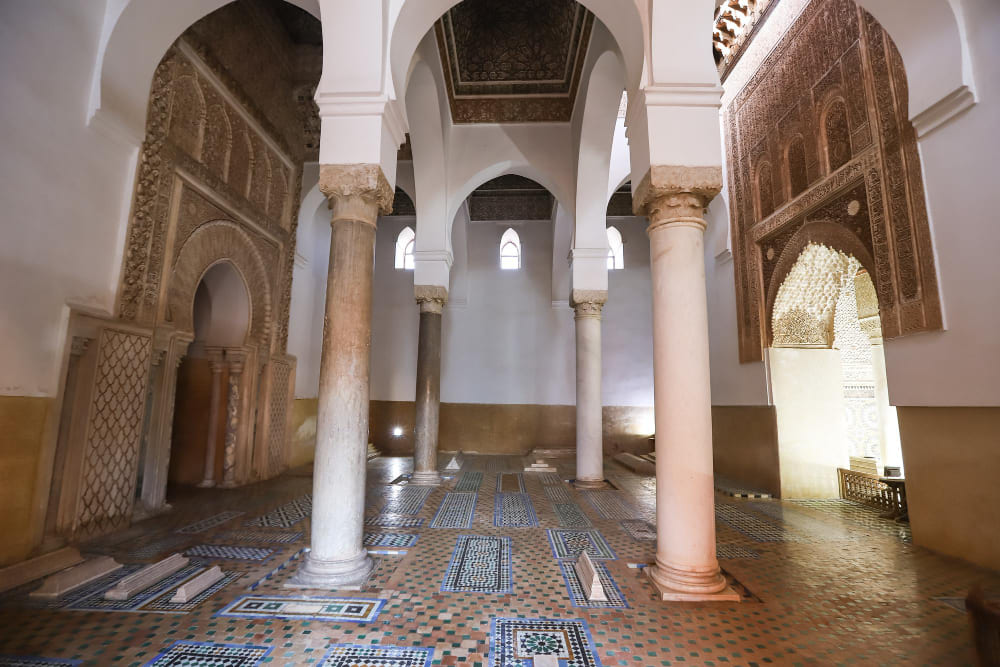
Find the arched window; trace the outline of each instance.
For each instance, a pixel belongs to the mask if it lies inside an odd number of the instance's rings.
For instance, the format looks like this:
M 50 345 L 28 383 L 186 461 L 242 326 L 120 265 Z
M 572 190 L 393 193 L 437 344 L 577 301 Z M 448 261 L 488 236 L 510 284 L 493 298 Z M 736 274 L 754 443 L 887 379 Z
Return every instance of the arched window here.
M 521 246 L 518 234 L 512 228 L 508 228 L 501 237 L 500 246 L 500 268 L 506 270 L 517 270 L 521 268 Z
M 795 197 L 804 191 L 808 186 L 808 180 L 804 142 L 799 135 L 790 143 L 786 153 L 786 163 L 788 171 L 788 179 L 791 197 Z
M 823 126 L 828 172 L 832 173 L 848 162 L 851 158 L 851 151 L 850 134 L 846 104 L 838 98 L 827 109 L 823 122 Z
M 758 219 L 761 220 L 770 215 L 774 210 L 774 200 L 772 176 L 770 164 L 765 162 L 758 167 L 757 180 L 757 188 L 758 206 L 759 214 Z
M 414 270 L 414 258 L 413 254 L 415 241 L 415 232 L 407 225 L 399 234 L 396 241 L 395 252 L 395 260 L 394 265 L 396 269 L 410 270 Z
M 619 270 L 624 268 L 623 245 L 623 241 L 620 233 L 614 226 L 610 226 L 606 229 L 609 247 L 607 259 L 607 270 Z

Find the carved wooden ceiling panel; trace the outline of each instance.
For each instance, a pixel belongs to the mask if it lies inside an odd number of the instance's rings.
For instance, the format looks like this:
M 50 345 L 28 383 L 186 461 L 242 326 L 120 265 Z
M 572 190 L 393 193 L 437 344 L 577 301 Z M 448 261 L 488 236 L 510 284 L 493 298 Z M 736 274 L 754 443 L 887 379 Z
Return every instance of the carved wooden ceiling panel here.
M 489 122 L 569 122 L 594 20 L 593 15 L 575 0 L 464 0 L 442 16 L 435 28 L 454 123 Z

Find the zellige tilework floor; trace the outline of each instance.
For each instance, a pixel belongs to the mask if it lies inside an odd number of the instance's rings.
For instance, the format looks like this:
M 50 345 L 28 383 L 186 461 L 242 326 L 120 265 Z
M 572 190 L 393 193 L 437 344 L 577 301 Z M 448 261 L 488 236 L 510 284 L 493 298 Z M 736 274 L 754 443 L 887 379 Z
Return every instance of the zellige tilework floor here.
M 908 527 L 878 518 L 877 513 L 846 501 L 741 500 L 717 495 L 717 537 L 721 566 L 760 601 L 710 604 L 662 603 L 638 565 L 653 562 L 656 542 L 647 539 L 655 518 L 655 481 L 608 461 L 605 475 L 618 490 L 581 494 L 561 480 L 573 478 L 573 460 L 557 461 L 558 473 L 516 475 L 530 459 L 461 455 L 462 473 L 429 492 L 407 490 L 408 459 L 380 458 L 369 463 L 366 524 L 373 543 L 407 546 L 405 553 L 382 554 L 362 591 L 321 591 L 284 588 L 309 547 L 311 477 L 297 470 L 271 481 L 239 489 L 171 489 L 172 511 L 82 546 L 83 552 L 113 555 L 130 572 L 151 561 L 208 544 L 227 549 L 201 549 L 188 571 L 118 608 L 97 601 L 100 585 L 53 604 L 27 604 L 24 597 L 36 584 L 0 595 L 0 666 L 41 664 L 249 666 L 322 665 L 532 667 L 534 655 L 560 655 L 560 667 L 658 667 L 684 665 L 972 665 L 967 619 L 957 603 L 974 583 L 982 583 L 993 596 L 1000 590 L 1000 576 L 912 545 Z M 583 607 L 570 558 L 582 548 L 592 548 L 610 596 L 627 606 Z M 168 597 L 193 572 L 218 564 L 228 577 L 186 605 L 170 605 Z M 500 494 L 524 494 L 538 524 L 514 527 L 522 505 L 504 507 Z M 253 547 L 274 551 L 262 561 L 226 557 L 255 554 Z

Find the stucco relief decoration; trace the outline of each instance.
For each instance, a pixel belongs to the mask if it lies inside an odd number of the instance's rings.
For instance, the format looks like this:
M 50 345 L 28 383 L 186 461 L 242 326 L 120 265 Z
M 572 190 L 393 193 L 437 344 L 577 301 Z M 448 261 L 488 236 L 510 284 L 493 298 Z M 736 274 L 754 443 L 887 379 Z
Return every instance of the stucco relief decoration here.
M 756 63 L 728 56 L 728 73 L 746 83 L 733 94 L 724 114 L 729 186 L 741 361 L 760 360 L 780 314 L 774 311 L 775 294 L 801 250 L 809 243 L 821 243 L 856 257 L 871 276 L 877 296 L 883 336 L 891 337 L 940 328 L 941 315 L 915 135 L 908 120 L 905 71 L 898 53 L 876 20 L 850 0 L 811 0 L 798 16 L 758 22 L 749 37 L 774 46 Z M 738 49 L 759 56 L 756 46 L 744 38 Z
M 499 0 L 464 0 L 444 14 L 435 27 L 453 119 L 455 123 L 484 122 L 569 121 L 594 20 L 593 15 L 575 0 L 525 0 L 518 2 Z
M 860 265 L 857 260 L 820 244 L 808 244 L 779 288 L 773 308 L 773 344 L 777 346 L 832 346 L 834 341 L 834 317 L 844 284 L 849 281 L 853 284 L 853 279 Z

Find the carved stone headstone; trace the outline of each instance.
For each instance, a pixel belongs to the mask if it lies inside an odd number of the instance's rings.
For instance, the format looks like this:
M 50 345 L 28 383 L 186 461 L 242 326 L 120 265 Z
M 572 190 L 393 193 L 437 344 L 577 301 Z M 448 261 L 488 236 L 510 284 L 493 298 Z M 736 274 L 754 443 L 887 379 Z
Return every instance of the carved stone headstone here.
M 597 569 L 586 551 L 583 551 L 574 566 L 574 568 L 586 598 L 590 601 L 608 601 L 607 597 L 599 577 Z
M 171 603 L 186 603 L 223 578 L 224 574 L 219 566 L 217 565 L 204 571 L 194 578 L 189 580 L 178 588 L 170 600 Z
M 116 562 L 112 557 L 103 556 L 86 561 L 81 564 L 48 577 L 41 586 L 30 594 L 31 598 L 55 599 L 84 585 L 120 569 L 122 565 Z
M 147 566 L 137 572 L 122 579 L 112 588 L 105 592 L 104 599 L 119 601 L 127 600 L 136 593 L 142 591 L 181 569 L 189 563 L 189 559 L 178 553 L 176 553 L 158 562 Z
M 0 593 L 62 570 L 80 563 L 84 560 L 76 548 L 66 547 L 61 549 L 0 569 Z

